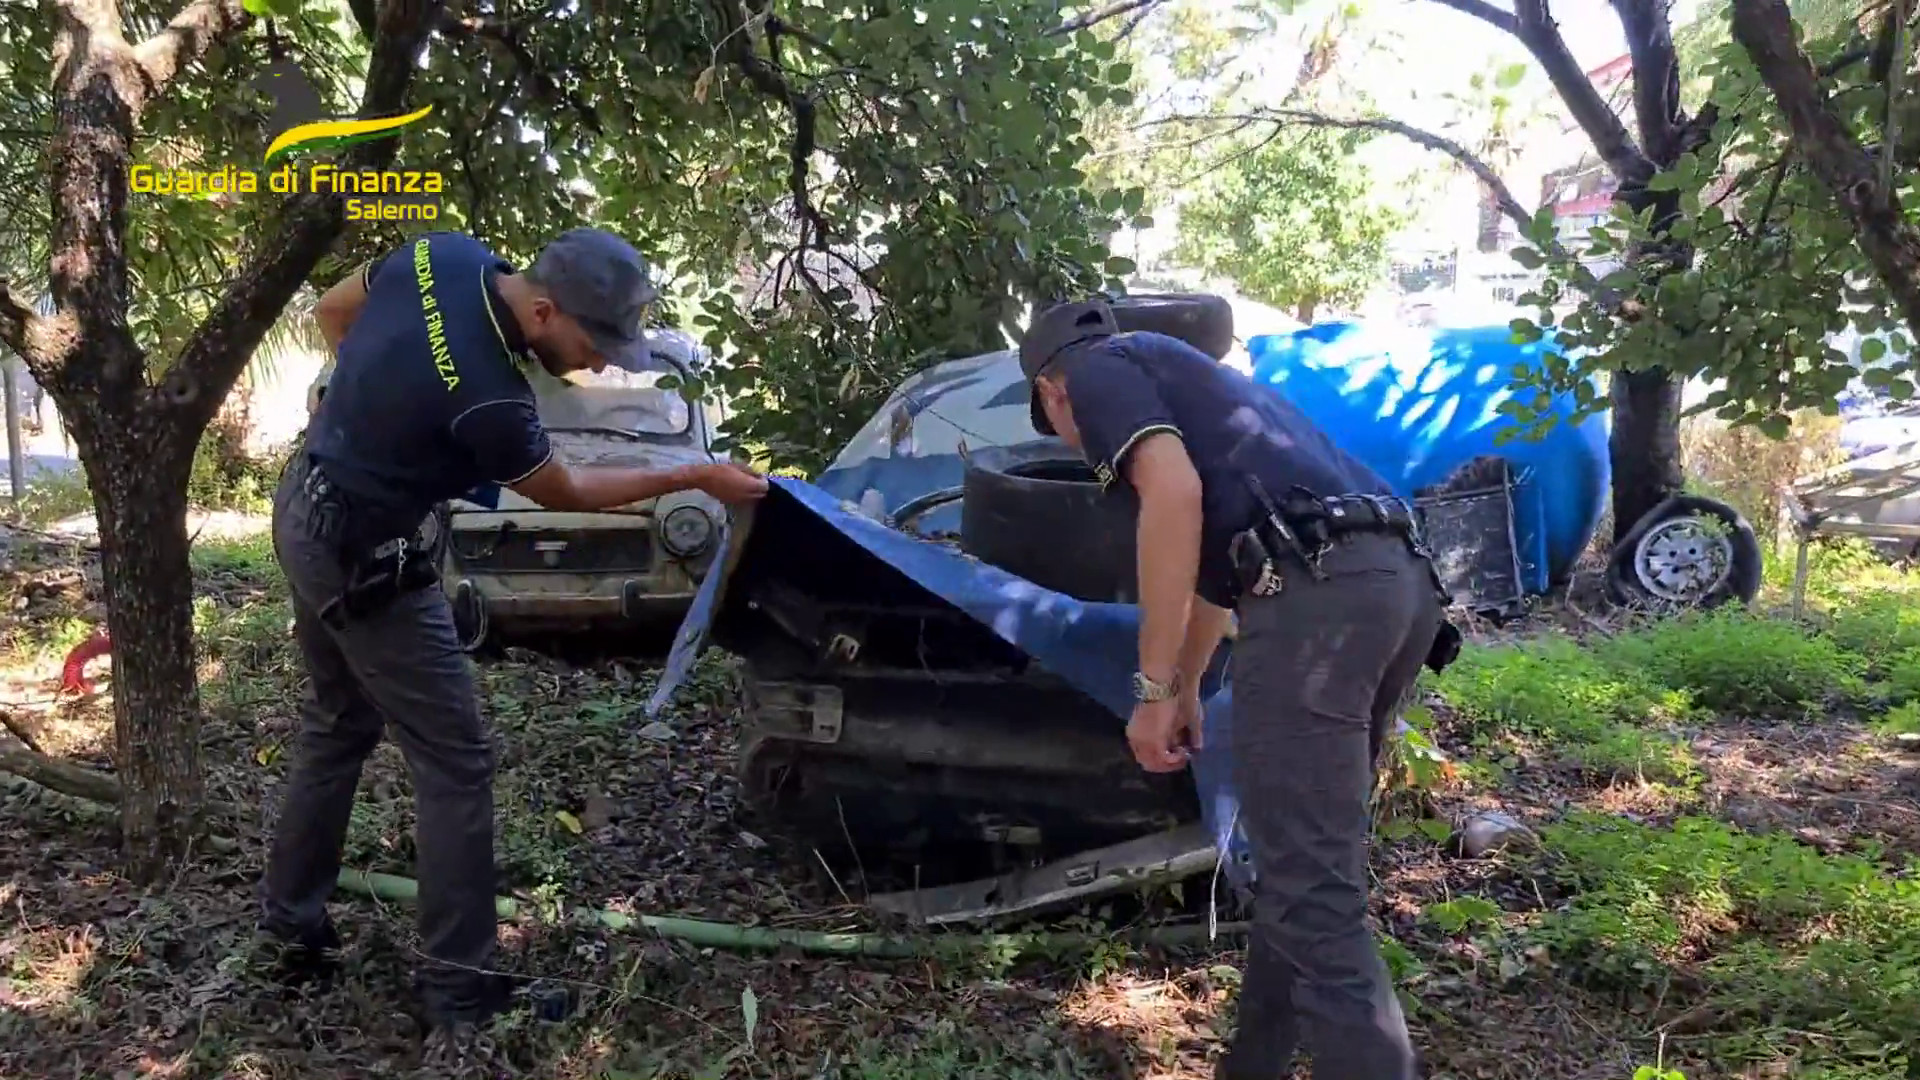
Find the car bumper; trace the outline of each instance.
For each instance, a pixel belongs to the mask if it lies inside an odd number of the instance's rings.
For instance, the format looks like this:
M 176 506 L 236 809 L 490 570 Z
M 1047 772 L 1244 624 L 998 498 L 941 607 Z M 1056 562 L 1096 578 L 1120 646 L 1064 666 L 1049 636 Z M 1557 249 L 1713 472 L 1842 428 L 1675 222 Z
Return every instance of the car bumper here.
M 697 583 L 687 574 L 598 576 L 590 583 L 554 580 L 561 575 L 541 574 L 516 575 L 462 572 L 457 568 L 445 579 L 449 593 L 458 603 L 478 603 L 485 607 L 488 621 L 494 625 L 513 622 L 602 623 L 682 617 L 697 591 Z

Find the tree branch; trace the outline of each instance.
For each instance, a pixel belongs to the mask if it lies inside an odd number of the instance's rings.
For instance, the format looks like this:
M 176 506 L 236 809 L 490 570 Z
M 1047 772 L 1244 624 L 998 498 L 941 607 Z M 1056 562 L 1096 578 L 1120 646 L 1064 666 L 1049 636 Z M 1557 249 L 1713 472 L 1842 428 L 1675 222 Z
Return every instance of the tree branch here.
M 1595 147 L 1595 151 L 1624 186 L 1641 186 L 1658 170 L 1632 138 L 1624 124 L 1588 78 L 1566 44 L 1549 11 L 1547 0 L 1515 0 L 1515 10 L 1509 14 L 1481 0 L 1432 0 L 1434 2 L 1472 16 L 1514 36 L 1535 59 L 1580 127 Z
M 1113 18 L 1133 12 L 1155 8 L 1166 0 L 1118 0 L 1116 2 L 1066 21 L 1047 31 L 1047 36 L 1057 36 L 1071 34 Z
M 711 7 L 721 20 L 722 38 L 717 50 L 729 63 L 739 68 L 751 85 L 764 95 L 786 106 L 794 120 L 794 132 L 789 148 L 789 189 L 802 230 L 801 247 L 808 246 L 809 233 L 814 246 L 824 251 L 829 246 L 829 227 L 823 215 L 812 205 L 808 192 L 808 163 L 816 147 L 815 103 L 810 96 L 792 88 L 774 62 L 756 53 L 753 37 L 748 33 L 746 13 L 736 0 L 712 0 Z M 775 54 L 779 37 L 789 27 L 768 17 L 765 24 L 770 55 Z
M 1787 121 L 1796 152 L 1830 192 L 1854 225 L 1858 242 L 1900 308 L 1909 327 L 1920 334 L 1920 231 L 1907 222 L 1894 189 L 1883 182 L 1874 160 L 1833 111 L 1813 64 L 1797 44 L 1793 18 L 1784 0 L 1732 0 L 1732 35 L 1749 55 Z
M 119 781 L 111 775 L 38 752 L 24 745 L 0 743 L 0 770 L 23 778 L 60 793 L 91 801 L 117 805 L 120 799 Z
M 1445 154 L 1470 172 L 1487 188 L 1504 214 L 1524 229 L 1531 226 L 1535 213 L 1526 209 L 1495 170 L 1477 155 L 1458 142 L 1403 122 L 1385 117 L 1338 117 L 1305 110 L 1281 108 L 1271 108 L 1243 114 L 1180 115 L 1142 123 L 1141 127 L 1172 123 L 1227 122 L 1243 126 L 1262 122 L 1285 126 L 1292 125 L 1350 130 L 1368 130 L 1396 135 L 1424 148 Z
M 31 357 L 39 316 L 29 307 L 14 296 L 6 279 L 0 279 L 0 343 L 10 348 L 31 366 Z
M 189 452 L 269 328 L 344 228 L 344 200 L 340 195 L 308 193 L 292 196 L 284 203 L 277 230 L 263 237 L 232 285 L 188 341 L 159 390 L 182 423 L 172 430 Z M 365 117 L 393 115 L 403 110 L 417 67 L 418 58 L 441 9 L 442 0 L 384 0 L 379 9 L 378 35 L 374 44 L 359 115 Z M 387 138 L 361 142 L 348 151 L 345 167 L 356 170 L 385 169 L 397 150 L 397 139 Z
M 1684 152 L 1680 144 L 1688 135 L 1681 103 L 1677 54 L 1672 40 L 1667 0 L 1613 0 L 1625 37 L 1633 70 L 1633 91 L 1636 126 L 1646 154 L 1654 162 L 1674 162 Z
M 1483 0 L 1434 0 L 1436 2 L 1480 20 L 1503 32 L 1517 36 L 1519 32 L 1517 17 L 1513 13 L 1502 10 Z
M 135 48 L 135 59 L 148 81 L 150 94 L 156 95 L 162 92 L 179 72 L 199 58 L 214 44 L 246 27 L 251 20 L 239 0 L 195 0 L 162 30 Z
M 531 81 L 536 94 L 550 101 L 564 104 L 578 116 L 582 125 L 595 135 L 603 134 L 598 112 L 579 92 L 566 88 L 544 67 L 536 61 L 524 39 L 524 27 L 497 18 L 479 17 L 460 18 L 444 12 L 437 21 L 439 28 L 453 36 L 490 42 L 507 52 L 521 73 Z

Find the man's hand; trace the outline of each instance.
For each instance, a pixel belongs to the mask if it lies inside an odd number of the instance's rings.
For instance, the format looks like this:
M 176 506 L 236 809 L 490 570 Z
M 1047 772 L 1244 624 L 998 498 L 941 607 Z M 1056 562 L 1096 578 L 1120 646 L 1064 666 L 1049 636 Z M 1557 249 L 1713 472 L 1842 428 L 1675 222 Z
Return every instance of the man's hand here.
M 1136 759 L 1146 771 L 1158 773 L 1177 771 L 1188 764 L 1191 751 L 1199 748 L 1201 737 L 1197 696 L 1190 709 L 1186 703 L 1187 694 L 1157 702 L 1144 702 L 1136 705 L 1127 729 L 1127 738 Z
M 737 464 L 720 463 L 702 467 L 698 481 L 699 489 L 724 504 L 735 505 L 756 501 L 768 492 L 768 482 L 763 476 Z

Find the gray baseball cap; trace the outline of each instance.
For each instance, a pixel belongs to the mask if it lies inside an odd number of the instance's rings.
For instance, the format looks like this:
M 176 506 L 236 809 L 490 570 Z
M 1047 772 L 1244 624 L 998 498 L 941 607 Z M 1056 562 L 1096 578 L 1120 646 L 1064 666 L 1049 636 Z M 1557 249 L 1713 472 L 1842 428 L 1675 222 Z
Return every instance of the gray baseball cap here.
M 642 331 L 645 312 L 658 297 L 646 259 L 626 241 L 605 230 L 581 226 L 563 233 L 547 244 L 528 272 L 545 288 L 557 308 L 581 324 L 609 364 L 638 371 L 647 360 L 648 348 Z
M 1120 332 L 1112 309 L 1101 300 L 1058 304 L 1042 312 L 1035 318 L 1022 339 L 1020 347 L 1021 368 L 1031 394 L 1031 419 L 1035 430 L 1044 435 L 1057 434 L 1046 416 L 1037 392 L 1033 388 L 1034 382 L 1068 347 L 1090 339 L 1112 336 Z

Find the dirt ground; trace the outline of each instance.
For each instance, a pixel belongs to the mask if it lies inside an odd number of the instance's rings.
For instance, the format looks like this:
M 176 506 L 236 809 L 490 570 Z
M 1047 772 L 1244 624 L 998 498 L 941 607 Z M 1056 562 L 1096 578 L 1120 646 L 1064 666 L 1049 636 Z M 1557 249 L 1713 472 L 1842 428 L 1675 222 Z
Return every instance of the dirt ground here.
M 1174 953 L 1109 941 L 1037 954 L 1001 946 L 895 961 L 705 949 L 650 935 L 581 928 L 565 916 L 595 907 L 783 928 L 862 930 L 869 923 L 803 855 L 765 841 L 735 803 L 733 681 L 724 661 L 709 662 L 659 731 L 640 712 L 654 675 L 641 661 L 578 667 L 517 650 L 482 671 L 500 749 L 498 860 L 525 915 L 503 927 L 503 968 L 534 979 L 542 997 L 567 992 L 577 1007 L 558 1023 L 522 1011 L 496 1025 L 482 1075 L 600 1078 L 841 1077 L 882 1080 L 958 1077 L 1053 1080 L 1075 1077 L 1204 1078 L 1229 1034 L 1241 955 L 1232 942 Z M 226 537 L 197 556 L 209 796 L 246 809 L 236 847 L 208 851 L 168 882 L 140 889 L 117 874 L 110 812 L 14 779 L 0 785 L 0 1076 L 129 1078 L 426 1076 L 407 981 L 416 946 L 407 909 L 343 895 L 334 912 L 347 941 L 345 973 L 328 988 L 289 991 L 271 980 L 253 937 L 253 898 L 269 809 L 291 753 L 300 680 L 263 545 Z M 1687 1032 L 1692 1003 L 1678 984 L 1649 994 L 1590 987 L 1515 934 L 1478 934 L 1434 917 L 1478 897 L 1515 925 L 1564 905 L 1568 887 L 1518 849 L 1472 859 L 1453 853 L 1428 826 L 1383 830 L 1375 862 L 1377 920 L 1399 945 L 1391 956 L 1431 1078 L 1623 1080 L 1660 1058 L 1688 1075 L 1796 1076 L 1787 1057 L 1719 1073 Z M 1691 802 L 1645 780 L 1598 780 L 1547 761 L 1513 761 L 1500 784 L 1441 784 L 1397 794 L 1408 822 L 1452 821 L 1493 809 L 1537 827 L 1578 809 L 1654 825 L 1703 810 L 1743 829 L 1785 831 L 1835 853 L 1874 841 L 1902 854 L 1920 852 L 1920 757 L 1909 743 L 1877 737 L 1862 724 L 1723 721 L 1690 733 L 1703 778 Z M 6 617 L 0 697 L 11 723 L 51 754 L 98 767 L 110 766 L 110 682 L 91 699 L 52 701 L 60 656 L 99 619 L 97 573 L 84 546 L 15 535 L 0 570 Z M 400 756 L 388 745 L 368 765 L 347 848 L 350 865 L 404 873 L 412 862 L 410 797 Z M 1436 699 L 1432 737 L 1456 761 L 1479 753 Z M 1092 911 L 1066 920 L 1070 929 L 1096 925 Z

